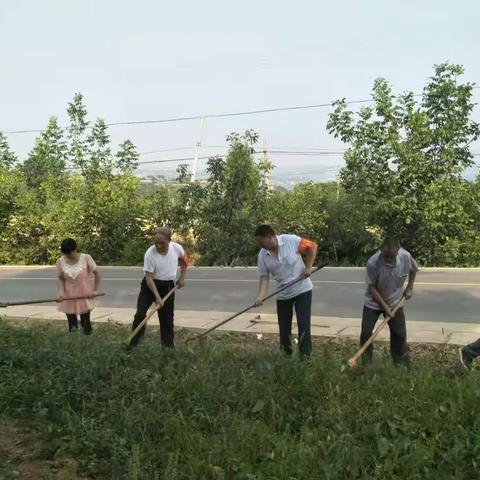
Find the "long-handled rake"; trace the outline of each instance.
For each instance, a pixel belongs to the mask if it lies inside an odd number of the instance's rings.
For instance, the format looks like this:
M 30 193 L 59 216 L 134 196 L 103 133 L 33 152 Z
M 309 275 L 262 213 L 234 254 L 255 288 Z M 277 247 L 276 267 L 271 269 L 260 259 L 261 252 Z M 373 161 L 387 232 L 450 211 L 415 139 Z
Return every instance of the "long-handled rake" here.
M 133 343 L 132 342 L 139 333 L 143 327 L 147 324 L 148 320 L 160 309 L 161 309 L 169 297 L 176 291 L 178 287 L 176 286 L 170 290 L 165 296 L 162 300 L 162 305 L 155 305 L 152 309 L 135 329 L 131 333 L 127 339 L 125 343 L 129 346 Z
M 358 360 L 369 346 L 373 342 L 380 332 L 386 325 L 389 321 L 393 319 L 399 309 L 403 308 L 407 300 L 403 298 L 396 306 L 392 312 L 392 315 L 385 317 L 381 324 L 377 327 L 371 336 L 362 346 L 353 357 L 350 358 L 347 362 L 350 367 L 356 367 Z
M 207 335 L 221 326 L 243 314 L 257 306 L 255 302 L 239 312 L 234 314 L 227 318 L 217 323 L 203 332 L 198 335 L 187 340 L 187 342 L 199 339 Z M 268 295 L 262 299 L 262 303 L 278 294 L 293 285 L 299 282 L 306 277 L 300 276 Z M 315 268 L 312 272 L 312 274 L 320 270 L 326 266 L 329 263 L 327 262 Z
M 57 298 L 49 298 L 47 299 L 41 299 L 25 301 L 13 302 L 0 302 L 0 307 L 18 306 L 25 305 L 37 304 L 46 303 L 51 303 L 55 302 L 60 304 L 62 302 Z M 98 294 L 87 296 L 84 295 L 82 296 L 71 297 L 63 298 L 62 301 L 75 300 L 98 297 L 106 295 L 103 293 L 98 293 Z
M 260 315 L 259 315 L 255 318 L 250 320 L 250 325 L 246 328 L 248 328 L 257 324 L 273 325 L 277 325 L 277 322 L 275 321 L 261 320 Z M 311 327 L 320 328 L 330 328 L 330 325 L 319 324 L 315 323 L 311 323 Z

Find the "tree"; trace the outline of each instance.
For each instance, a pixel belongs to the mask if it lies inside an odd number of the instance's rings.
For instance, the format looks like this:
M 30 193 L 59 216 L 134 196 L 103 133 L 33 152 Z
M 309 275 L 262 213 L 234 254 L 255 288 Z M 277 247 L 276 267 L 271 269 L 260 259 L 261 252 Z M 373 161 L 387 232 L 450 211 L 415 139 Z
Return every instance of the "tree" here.
M 15 154 L 10 150 L 6 136 L 0 131 L 0 169 L 11 169 L 17 162 L 17 158 Z
M 25 173 L 28 185 L 37 189 L 48 175 L 59 176 L 65 172 L 67 148 L 63 135 L 63 131 L 59 126 L 56 117 L 51 117 L 46 129 L 36 141 L 33 149 L 26 160 L 23 164 L 23 169 Z
M 268 223 L 275 227 L 278 232 L 294 233 L 318 241 L 325 235 L 329 213 L 328 208 L 331 186 L 328 184 L 309 182 L 295 185 L 293 191 L 285 193 L 275 192 L 272 196 L 267 210 L 268 214 Z
M 107 132 L 107 127 L 104 120 L 99 117 L 93 125 L 87 138 L 88 163 L 85 164 L 81 173 L 88 179 L 86 180 L 95 182 L 100 178 L 111 178 L 113 173 L 112 171 L 114 164 L 110 147 L 110 138 Z
M 13 237 L 25 239 L 23 243 L 25 251 L 35 252 L 35 261 L 52 261 L 58 254 L 58 244 L 66 236 L 76 237 L 83 249 L 89 250 L 100 262 L 115 262 L 119 260 L 129 241 L 141 235 L 141 227 L 137 220 L 142 215 L 143 203 L 139 193 L 139 181 L 132 175 L 138 155 L 133 144 L 128 140 L 122 143 L 116 156 L 112 154 L 110 140 L 105 122 L 99 118 L 92 126 L 87 119 L 87 111 L 81 94 L 76 94 L 67 109 L 70 119 L 66 140 L 63 139 L 61 130 L 55 120 L 51 120 L 47 129 L 41 136 L 24 168 L 26 172 L 34 173 L 30 185 L 36 187 L 35 196 L 36 200 L 24 213 Z M 72 169 L 67 172 L 64 168 L 66 162 Z M 119 168 L 120 173 L 115 175 L 114 168 Z
M 68 105 L 67 111 L 70 121 L 70 123 L 67 129 L 69 145 L 68 148 L 68 160 L 71 166 L 78 169 L 83 173 L 85 172 L 88 160 L 88 144 L 86 134 L 89 123 L 86 118 L 87 111 L 83 101 L 83 95 L 80 93 L 76 93 L 72 101 Z
M 0 132 L 0 230 L 0 243 L 3 245 L 0 253 L 0 262 L 5 262 L 6 258 L 5 245 L 8 239 L 8 229 L 11 222 L 15 223 L 15 217 L 18 207 L 18 198 L 25 189 L 24 179 L 18 168 L 15 168 L 17 163 L 17 157 L 10 149 L 6 136 Z
M 141 217 L 143 206 L 139 191 L 139 181 L 132 175 L 137 165 L 138 155 L 132 142 L 127 140 L 120 144 L 119 151 L 113 156 L 107 125 L 100 117 L 92 125 L 87 119 L 87 111 L 81 94 L 77 93 L 67 109 L 70 120 L 68 131 L 68 159 L 76 171 L 72 173 L 67 184 L 71 190 L 71 195 L 56 190 L 55 185 L 50 185 L 49 191 L 52 207 L 60 202 L 60 210 L 67 209 L 64 213 L 73 217 L 67 220 L 63 228 L 64 232 L 74 230 L 78 238 L 82 239 L 83 245 L 101 261 L 113 262 L 118 261 L 127 243 L 134 237 L 141 234 L 141 228 L 137 220 Z M 115 175 L 114 168 L 119 168 L 120 173 Z
M 123 173 L 131 174 L 137 169 L 139 156 L 135 146 L 131 141 L 127 139 L 119 145 L 120 148 L 116 155 L 116 162 L 115 166 Z
M 267 222 L 273 226 L 277 232 L 288 233 L 294 233 L 318 242 L 318 259 L 328 259 L 333 263 L 359 264 L 363 262 L 375 245 L 375 236 L 364 228 L 365 224 L 364 218 L 356 205 L 350 203 L 350 197 L 344 193 L 343 189 L 338 190 L 337 182 L 320 183 L 309 182 L 295 185 L 294 190 L 287 192 L 275 191 L 269 200 L 267 210 Z
M 0 168 L 0 230 L 3 233 L 12 216 L 16 211 L 16 203 L 19 193 L 23 186 L 22 178 L 17 172 L 9 170 L 5 168 Z
M 341 173 L 342 184 L 354 203 L 367 211 L 367 225 L 379 229 L 384 234 L 396 234 L 409 249 L 425 264 L 454 263 L 458 260 L 457 242 L 467 241 L 471 228 L 471 221 L 464 207 L 464 200 L 468 187 L 461 175 L 465 168 L 472 164 L 472 155 L 468 146 L 479 137 L 479 125 L 470 118 L 474 105 L 472 101 L 472 84 L 459 82 L 464 69 L 459 65 L 442 64 L 435 67 L 435 72 L 418 100 L 410 91 L 396 97 L 385 79 L 376 79 L 373 89 L 374 107 L 364 107 L 356 114 L 348 110 L 345 100 L 337 101 L 328 123 L 328 131 L 350 146 L 345 155 L 346 166 Z
M 179 164 L 176 170 L 178 183 L 182 183 L 180 184 L 186 183 L 191 181 L 191 176 L 192 176 L 188 171 L 189 167 L 188 164 Z
M 268 194 L 266 175 L 271 167 L 253 159 L 254 147 L 258 140 L 258 135 L 252 131 L 246 131 L 244 135 L 232 134 L 226 138 L 231 143 L 226 159 L 219 157 L 210 158 L 207 168 L 208 178 L 200 204 L 198 222 L 193 225 L 193 230 L 198 241 L 198 249 L 204 263 L 227 265 L 244 264 L 253 261 L 255 249 L 252 233 L 256 225 L 263 216 Z

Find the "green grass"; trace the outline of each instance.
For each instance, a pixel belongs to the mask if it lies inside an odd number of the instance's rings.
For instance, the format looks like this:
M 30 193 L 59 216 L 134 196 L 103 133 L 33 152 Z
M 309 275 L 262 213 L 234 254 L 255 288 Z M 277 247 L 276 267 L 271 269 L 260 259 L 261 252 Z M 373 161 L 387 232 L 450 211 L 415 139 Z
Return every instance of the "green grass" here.
M 311 362 L 283 358 L 277 351 L 276 337 L 259 340 L 253 335 L 218 335 L 188 349 L 184 345 L 185 333 L 177 336 L 177 351 L 161 351 L 157 334 L 153 333 L 135 350 L 127 353 L 120 342 L 126 337 L 126 329 L 109 325 L 97 327 L 93 336 L 67 335 L 61 327 L 27 325 L 19 328 L 0 321 L 0 427 L 15 428 L 21 441 L 15 454 L 11 445 L 0 446 L 0 478 L 15 478 L 15 470 L 24 459 L 43 462 L 42 478 L 149 479 L 380 479 L 480 479 L 480 377 L 478 373 L 463 374 L 456 368 L 454 351 L 448 347 L 414 347 L 414 368 L 410 372 L 391 366 L 385 353 L 368 369 L 342 370 L 342 362 L 355 351 L 355 343 L 317 340 Z

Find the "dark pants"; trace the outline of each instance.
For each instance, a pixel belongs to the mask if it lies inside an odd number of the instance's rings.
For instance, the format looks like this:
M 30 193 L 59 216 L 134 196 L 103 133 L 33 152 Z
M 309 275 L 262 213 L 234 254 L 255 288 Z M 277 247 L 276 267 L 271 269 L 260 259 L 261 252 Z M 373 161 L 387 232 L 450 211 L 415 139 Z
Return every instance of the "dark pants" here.
M 92 334 L 92 328 L 90 318 L 90 312 L 80 314 L 80 323 L 84 333 L 87 334 Z M 68 323 L 69 332 L 78 330 L 78 318 L 76 314 L 66 314 Z
M 311 314 L 312 292 L 311 290 L 290 299 L 284 300 L 277 300 L 277 310 L 280 338 L 281 350 L 288 355 L 292 355 L 291 336 L 292 328 L 293 308 L 295 308 L 298 328 L 300 356 L 307 357 L 310 355 L 312 347 L 311 342 Z
M 470 361 L 471 361 L 477 357 L 480 356 L 480 338 L 474 342 L 463 347 L 462 350 L 468 359 Z
M 166 301 L 163 307 L 158 310 L 158 315 L 160 327 L 161 342 L 163 346 L 173 348 L 174 346 L 174 300 L 175 294 L 172 294 Z M 145 317 L 149 308 L 155 301 L 154 295 L 148 287 L 144 278 L 141 284 L 141 287 L 137 302 L 137 308 L 132 327 L 132 331 L 138 326 Z M 174 286 L 174 281 L 166 281 L 154 280 L 156 286 L 159 294 L 163 298 Z M 138 343 L 145 332 L 145 325 L 130 343 L 133 345 L 139 344 Z
M 404 310 L 400 308 L 393 319 L 388 322 L 390 330 L 390 352 L 394 363 L 409 366 L 409 350 L 406 339 L 406 326 Z M 360 340 L 360 345 L 363 345 L 369 339 L 372 334 L 377 321 L 382 312 L 364 306 L 363 312 L 362 325 Z M 371 362 L 373 355 L 373 344 L 370 344 L 363 355 L 364 362 Z

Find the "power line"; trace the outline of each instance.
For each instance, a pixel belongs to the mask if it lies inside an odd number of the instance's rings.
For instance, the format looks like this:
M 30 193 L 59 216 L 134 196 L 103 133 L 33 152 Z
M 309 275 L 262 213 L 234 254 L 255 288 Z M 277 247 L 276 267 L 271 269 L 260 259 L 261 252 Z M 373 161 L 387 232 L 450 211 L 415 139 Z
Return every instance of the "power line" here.
M 196 115 L 154 120 L 148 120 L 130 121 L 106 123 L 106 126 L 118 126 L 139 125 L 152 124 L 171 123 L 196 120 L 216 118 L 223 118 L 279 112 L 321 108 L 329 107 L 333 106 L 333 102 L 305 105 L 300 105 L 284 107 L 278 107 L 263 109 L 213 114 Z M 11 135 L 15 134 L 34 133 L 42 133 L 44 129 L 25 129 L 21 130 L 7 131 L 2 133 Z M 350 105 L 375 102 L 373 98 L 367 99 L 346 101 L 345 104 Z M 416 97 L 424 95 L 420 93 L 412 95 Z M 480 88 L 480 86 L 475 86 L 471 88 L 475 90 Z M 394 99 L 399 96 L 393 96 Z
M 322 156 L 342 155 L 347 151 L 294 151 L 278 150 L 271 149 L 269 152 L 282 155 L 306 156 L 315 156 L 313 157 Z
M 322 174 L 327 173 L 338 172 L 342 167 L 343 166 L 338 166 L 338 167 L 319 170 L 300 172 L 295 173 L 295 172 L 291 173 L 287 172 L 282 174 L 272 175 L 271 174 L 270 178 L 282 178 L 294 176 L 312 175 L 317 174 Z
M 161 163 L 165 163 L 186 162 L 193 161 L 196 157 L 183 157 L 181 158 L 174 158 L 145 161 L 138 162 L 138 165 L 154 164 Z M 334 155 L 342 155 L 346 152 L 330 152 L 332 153 L 319 152 L 314 154 L 310 154 L 307 152 L 282 152 L 288 155 L 299 156 L 305 155 L 308 156 L 318 157 Z M 223 154 L 211 155 L 207 155 L 199 157 L 198 156 L 198 160 L 203 160 L 213 158 L 217 156 L 222 157 L 226 156 L 226 153 Z M 471 155 L 475 157 L 480 157 L 480 152 L 476 152 Z M 253 154 L 262 154 L 264 151 L 254 151 Z M 276 154 L 281 152 L 276 152 L 270 149 L 268 153 L 272 153 Z
M 333 102 L 316 104 L 291 106 L 287 107 L 278 107 L 266 109 L 251 110 L 245 111 L 214 114 L 197 115 L 154 120 L 148 120 L 130 121 L 106 123 L 106 126 L 116 126 L 139 125 L 152 124 L 171 123 L 196 120 L 216 118 L 222 118 L 278 112 L 320 108 L 331 107 L 333 106 L 334 100 Z M 40 129 L 25 129 L 21 130 L 5 131 L 4 133 L 9 135 L 29 133 L 41 133 L 46 130 Z M 347 105 L 371 103 L 375 100 L 373 99 L 354 100 L 345 102 Z M 422 95 L 420 94 L 416 94 L 415 96 Z
M 184 147 L 178 147 L 170 148 L 155 150 L 144 152 L 139 153 L 139 155 L 144 156 L 142 155 L 147 155 L 159 153 L 169 152 L 187 150 L 189 150 L 195 148 L 191 146 L 188 146 Z
M 320 108 L 331 107 L 333 104 L 333 100 L 332 102 L 319 104 L 301 105 L 285 107 L 278 107 L 266 109 L 253 110 L 245 111 L 214 114 L 197 115 L 180 117 L 175 117 L 163 119 L 147 120 L 129 121 L 105 123 L 108 127 L 117 126 L 142 125 L 155 124 L 172 123 L 205 119 L 220 118 L 224 118 L 278 112 Z M 24 129 L 22 130 L 5 131 L 4 133 L 9 135 L 31 133 L 42 133 L 44 129 Z M 366 99 L 362 100 L 355 100 L 346 102 L 347 105 L 355 104 L 370 103 L 374 101 L 373 99 Z
M 109 126 L 139 125 L 143 124 L 171 123 L 175 122 L 196 120 L 216 118 L 223 118 L 239 116 L 252 115 L 266 113 L 271 113 L 283 111 L 288 111 L 319 108 L 330 107 L 333 105 L 333 101 L 328 103 L 293 106 L 254 110 L 235 112 L 215 114 L 196 115 L 194 116 L 170 118 L 167 119 L 153 120 L 129 121 L 125 122 L 113 122 L 106 125 Z M 370 103 L 374 101 L 373 99 L 366 99 L 362 100 L 354 100 L 345 103 L 348 105 L 353 104 Z
M 340 154 L 344 153 L 344 150 L 333 151 L 327 148 L 313 147 L 273 147 L 268 149 L 269 152 L 282 153 L 296 153 L 296 152 L 316 154 L 320 153 L 329 154 Z M 193 150 L 196 146 L 186 146 L 182 147 L 177 147 L 162 149 L 148 151 L 139 153 L 141 156 L 154 154 L 159 153 L 187 150 Z M 217 149 L 228 150 L 230 145 L 202 145 L 201 147 L 206 150 L 213 149 Z
M 161 163 L 182 162 L 183 161 L 193 161 L 195 157 L 183 157 L 185 158 L 165 159 L 138 162 L 138 165 L 152 164 Z M 212 158 L 211 154 L 210 156 L 206 156 L 198 157 L 198 159 L 207 159 Z
M 309 156 L 316 157 L 329 156 L 336 155 L 334 156 L 343 155 L 344 151 L 332 152 L 296 152 L 269 150 L 270 153 L 297 156 Z M 141 161 L 137 163 L 140 165 L 148 164 L 165 163 L 169 163 L 185 161 L 193 161 L 196 157 L 183 157 L 181 158 L 176 158 L 162 159 L 146 161 Z M 197 160 L 203 160 L 213 158 L 217 156 L 226 156 L 226 152 L 222 154 L 200 156 Z M 256 150 L 252 153 L 256 155 L 263 154 L 263 151 Z

